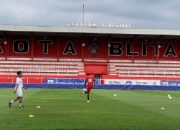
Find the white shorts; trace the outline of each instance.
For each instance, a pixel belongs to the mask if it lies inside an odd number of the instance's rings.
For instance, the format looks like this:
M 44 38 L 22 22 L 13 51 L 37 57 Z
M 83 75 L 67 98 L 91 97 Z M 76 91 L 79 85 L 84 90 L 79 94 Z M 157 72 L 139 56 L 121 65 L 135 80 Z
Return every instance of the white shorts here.
M 18 89 L 16 93 L 17 95 L 17 97 L 23 97 L 23 93 L 22 89 Z

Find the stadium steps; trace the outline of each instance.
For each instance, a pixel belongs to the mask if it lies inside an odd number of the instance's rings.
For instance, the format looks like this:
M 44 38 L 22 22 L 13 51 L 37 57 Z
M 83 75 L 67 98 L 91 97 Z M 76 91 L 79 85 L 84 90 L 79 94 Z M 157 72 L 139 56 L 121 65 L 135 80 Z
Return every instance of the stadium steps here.
M 112 75 L 118 75 L 119 77 L 123 76 L 128 77 L 180 77 L 180 62 L 178 61 L 164 61 L 142 60 L 110 60 L 109 63 L 109 74 Z
M 74 76 L 83 75 L 85 74 L 84 69 L 84 64 L 81 59 L 57 59 L 59 60 L 51 59 L 53 60 L 49 59 L 38 58 L 31 60 L 30 60 L 26 58 L 9 58 L 6 60 L 0 60 L 0 75 L 16 75 L 16 72 L 20 70 L 24 72 L 24 75 L 42 75 L 53 76 L 51 75 L 58 76 Z

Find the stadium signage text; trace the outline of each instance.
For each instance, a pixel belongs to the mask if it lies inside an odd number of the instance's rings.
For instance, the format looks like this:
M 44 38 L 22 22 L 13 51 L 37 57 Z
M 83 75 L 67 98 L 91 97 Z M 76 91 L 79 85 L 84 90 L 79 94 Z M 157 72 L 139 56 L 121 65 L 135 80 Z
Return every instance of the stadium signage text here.
M 166 57 L 171 56 L 177 57 L 175 56 L 177 56 L 177 52 L 176 52 L 175 48 L 172 43 L 169 43 L 169 44 L 165 46 L 165 45 L 160 43 L 158 44 L 151 44 L 143 43 L 142 42 L 141 47 L 139 52 L 132 48 L 135 48 L 132 43 L 125 43 L 127 44 L 119 43 L 113 43 L 113 42 L 109 44 L 109 53 L 110 55 L 119 56 L 123 55 L 123 50 L 125 47 L 126 51 L 126 56 L 147 56 L 148 54 L 148 50 L 152 49 L 153 52 L 151 52 L 154 56 L 158 56 L 160 55 L 160 51 L 163 47 L 164 49 L 163 55 Z
M 173 43 L 166 43 L 168 44 L 159 43 L 155 44 L 151 43 L 152 44 L 144 43 L 138 44 L 138 46 L 133 43 L 129 42 L 125 43 L 117 42 L 110 42 L 110 43 L 103 47 L 108 48 L 109 55 L 112 56 L 146 56 L 150 55 L 155 56 L 159 56 L 161 55 L 165 57 L 171 56 L 176 57 L 178 56 L 177 51 Z M 25 54 L 31 51 L 30 48 L 30 44 L 28 40 L 15 40 L 14 39 L 12 48 L 14 53 L 23 54 Z M 50 48 L 56 44 L 52 41 L 54 40 L 38 40 L 37 44 L 43 48 L 39 50 L 42 54 L 46 55 L 50 54 L 49 49 Z M 77 55 L 77 48 L 74 47 L 74 45 L 73 41 L 67 41 L 65 46 L 62 46 L 63 50 L 62 55 Z M 96 43 L 96 46 L 91 49 L 92 50 L 96 49 L 95 50 L 96 53 L 95 54 L 99 52 L 98 50 L 104 50 L 104 49 L 99 47 L 99 43 Z M 5 53 L 5 47 L 2 47 L 2 40 L 0 40 L 0 53 Z M 81 43 L 78 47 L 82 47 Z M 88 47 L 88 44 L 87 46 L 84 47 Z M 56 52 L 58 51 L 56 50 L 55 50 Z M 91 52 L 86 52 L 89 53 Z

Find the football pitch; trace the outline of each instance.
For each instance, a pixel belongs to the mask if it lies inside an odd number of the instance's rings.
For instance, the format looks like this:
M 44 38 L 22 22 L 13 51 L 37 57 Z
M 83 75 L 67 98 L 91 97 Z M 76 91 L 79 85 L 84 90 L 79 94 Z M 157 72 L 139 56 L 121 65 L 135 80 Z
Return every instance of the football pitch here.
M 18 108 L 18 103 L 14 104 L 12 108 L 8 108 L 8 103 L 14 96 L 12 93 L 14 89 L 0 89 L 0 130 L 180 130 L 180 92 L 149 91 L 131 91 L 109 90 L 92 90 L 91 95 L 91 102 L 89 103 L 86 102 L 86 98 L 82 91 L 77 89 L 32 89 L 24 90 L 24 104 L 26 108 L 22 109 Z M 171 101 L 168 97 L 169 93 L 172 97 Z M 29 115 L 33 115 L 34 117 L 29 118 Z M 37 108 L 38 105 L 41 108 Z

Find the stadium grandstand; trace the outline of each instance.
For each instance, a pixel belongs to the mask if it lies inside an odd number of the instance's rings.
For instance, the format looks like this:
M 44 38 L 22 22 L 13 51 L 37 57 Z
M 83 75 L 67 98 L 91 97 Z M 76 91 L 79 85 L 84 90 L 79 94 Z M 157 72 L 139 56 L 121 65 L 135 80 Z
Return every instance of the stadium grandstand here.
M 0 25 L 0 81 L 1 85 L 14 83 L 17 71 L 20 70 L 24 72 L 24 82 L 28 84 L 38 84 L 42 85 L 47 84 L 53 85 L 51 84 L 60 85 L 66 79 L 72 79 L 73 84 L 78 84 L 76 79 L 83 79 L 87 73 L 95 75 L 98 81 L 98 84 L 104 87 L 109 85 L 128 86 L 134 85 L 156 86 L 157 88 L 160 86 L 165 86 L 169 89 L 169 86 L 175 86 L 175 90 L 180 84 L 179 80 L 180 78 L 180 46 L 180 31 L 178 30 L 139 29 L 105 28 L 91 27 L 58 27 L 36 26 L 26 26 L 4 25 Z

